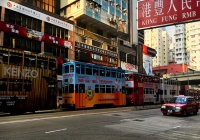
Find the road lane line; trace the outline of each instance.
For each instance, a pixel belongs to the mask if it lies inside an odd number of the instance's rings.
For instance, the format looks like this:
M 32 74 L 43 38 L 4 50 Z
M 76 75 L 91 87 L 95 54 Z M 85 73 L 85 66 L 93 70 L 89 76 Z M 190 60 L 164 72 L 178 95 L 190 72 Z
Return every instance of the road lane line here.
M 47 120 L 52 119 L 67 118 L 79 116 L 93 115 L 102 114 L 111 113 L 120 112 L 118 111 L 107 111 L 109 112 L 105 112 L 93 113 L 87 113 L 81 114 L 71 115 L 67 115 L 54 117 L 50 117 L 36 118 L 32 119 L 18 120 L 4 122 L 0 122 L 0 125 L 7 124 L 17 123 L 30 122 L 34 121 Z M 129 111 L 127 110 L 119 110 L 123 112 L 124 111 Z
M 67 130 L 67 128 L 63 128 L 65 129 L 62 129 L 50 131 L 44 132 L 47 134 L 57 132 Z
M 181 126 L 176 126 L 172 128 L 176 129 L 174 128 L 179 128 Z

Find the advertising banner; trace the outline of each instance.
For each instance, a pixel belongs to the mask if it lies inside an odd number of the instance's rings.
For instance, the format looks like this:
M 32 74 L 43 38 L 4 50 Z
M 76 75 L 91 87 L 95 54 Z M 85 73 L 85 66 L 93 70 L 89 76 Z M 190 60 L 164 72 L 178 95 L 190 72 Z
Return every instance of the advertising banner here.
M 147 75 L 153 75 L 152 68 L 152 59 L 149 55 L 143 54 L 143 66 Z
M 42 13 L 30 8 L 24 6 L 14 2 L 7 0 L 1 0 L 0 2 L 0 6 L 4 7 L 11 10 L 18 12 L 31 17 L 44 21 L 57 26 L 60 27 L 61 27 L 68 30 L 73 31 L 73 25 L 61 20 L 55 18 L 48 15 Z
M 138 4 L 138 29 L 143 29 L 153 27 L 157 27 L 167 25 L 184 23 L 185 22 L 197 20 L 200 20 L 200 11 L 199 13 L 200 5 L 200 0 L 146 0 L 142 1 L 139 1 Z
M 49 34 L 44 34 L 44 33 L 29 29 L 19 26 L 9 23 L 8 23 L 1 21 L 0 22 L 0 31 L 2 31 L 13 34 L 16 34 L 22 37 L 33 39 L 38 41 L 42 41 L 50 44 L 54 44 L 59 46 L 67 48 L 72 49 L 72 42 L 67 40 L 65 40 L 61 38 L 56 37 L 48 35 Z
M 138 67 L 139 66 L 135 65 L 129 63 L 121 62 L 121 68 L 124 70 L 126 70 L 126 73 L 133 72 L 138 73 Z

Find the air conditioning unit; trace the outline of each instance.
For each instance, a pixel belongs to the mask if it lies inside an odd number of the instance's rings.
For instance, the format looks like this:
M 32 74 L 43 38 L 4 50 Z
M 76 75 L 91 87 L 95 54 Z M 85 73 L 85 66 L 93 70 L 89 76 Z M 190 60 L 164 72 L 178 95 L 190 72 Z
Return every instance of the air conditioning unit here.
M 126 12 L 127 9 L 124 9 L 121 11 Z
M 111 23 L 113 21 L 113 17 L 110 17 L 109 20 Z
M 115 3 L 115 6 L 118 6 L 118 3 Z
M 117 23 L 115 22 L 117 22 L 117 18 L 115 16 L 113 19 L 113 22 Z
M 123 19 L 121 18 L 117 19 L 120 21 Z

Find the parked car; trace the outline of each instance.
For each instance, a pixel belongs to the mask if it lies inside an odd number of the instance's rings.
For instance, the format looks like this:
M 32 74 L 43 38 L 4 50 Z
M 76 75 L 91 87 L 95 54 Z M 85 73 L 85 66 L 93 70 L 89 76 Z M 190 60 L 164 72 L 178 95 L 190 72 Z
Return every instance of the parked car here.
M 196 101 L 195 100 L 192 96 L 187 96 L 181 95 L 179 96 L 174 96 L 174 97 L 170 99 L 170 101 L 164 104 L 162 104 L 161 109 L 161 113 L 162 111 L 163 115 L 173 114 L 177 115 L 179 114 L 184 116 L 188 116 L 187 115 L 192 113 L 196 115 L 199 109 L 199 103 Z

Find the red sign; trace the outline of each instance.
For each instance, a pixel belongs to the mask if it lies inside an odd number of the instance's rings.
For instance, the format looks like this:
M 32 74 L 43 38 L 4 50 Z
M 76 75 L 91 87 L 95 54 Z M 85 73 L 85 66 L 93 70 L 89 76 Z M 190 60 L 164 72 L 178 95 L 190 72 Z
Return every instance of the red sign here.
M 47 34 L 44 34 L 44 33 L 29 29 L 25 28 L 21 26 L 16 25 L 9 23 L 5 23 L 7 22 L 0 21 L 0 31 L 3 31 L 9 33 L 14 34 L 27 38 L 33 39 L 38 41 L 42 41 L 50 44 L 54 44 L 59 46 L 64 47 L 71 49 L 72 49 L 72 42 L 58 37 L 51 36 Z
M 144 53 L 153 57 L 155 57 L 157 53 L 158 52 L 154 49 L 147 46 L 143 44 L 142 46 L 143 48 L 143 53 Z
M 200 5 L 200 0 L 146 0 L 144 1 L 139 1 L 138 4 L 138 29 L 142 29 L 146 28 L 155 27 L 166 25 L 177 24 L 181 22 L 181 23 L 195 20 L 200 20 L 200 11 L 199 13 Z

